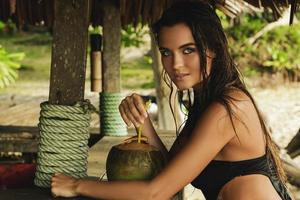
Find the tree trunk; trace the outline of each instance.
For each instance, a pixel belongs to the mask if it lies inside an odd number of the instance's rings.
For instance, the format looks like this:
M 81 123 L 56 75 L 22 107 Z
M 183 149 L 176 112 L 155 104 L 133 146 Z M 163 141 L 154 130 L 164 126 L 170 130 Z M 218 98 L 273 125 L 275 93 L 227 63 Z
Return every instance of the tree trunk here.
M 283 164 L 283 167 L 288 179 L 288 182 L 293 185 L 299 188 L 300 188 L 300 170 L 299 166 L 298 166 L 291 161 L 282 157 L 281 159 Z
M 286 149 L 287 149 L 287 153 L 292 157 L 290 158 L 294 158 L 300 155 L 300 127 L 299 129 L 296 135 L 295 135 L 287 146 Z
M 85 0 L 66 1 L 54 0 L 54 24 L 53 33 L 52 56 L 51 64 L 50 87 L 49 102 L 52 104 L 73 105 L 78 101 L 82 101 L 84 98 L 85 74 L 86 66 L 87 49 L 88 37 L 89 11 L 89 1 Z

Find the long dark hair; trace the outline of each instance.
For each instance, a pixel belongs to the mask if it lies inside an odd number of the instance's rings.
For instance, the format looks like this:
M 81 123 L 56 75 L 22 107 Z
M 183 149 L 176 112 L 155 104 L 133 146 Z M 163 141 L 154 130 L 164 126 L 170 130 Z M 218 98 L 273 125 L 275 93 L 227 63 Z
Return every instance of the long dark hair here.
M 202 79 L 199 95 L 194 97 L 194 104 L 189 107 L 189 125 L 192 124 L 191 128 L 193 128 L 196 120 L 212 102 L 219 102 L 225 107 L 229 115 L 233 128 L 236 134 L 236 130 L 233 122 L 233 118 L 238 119 L 235 114 L 231 106 L 235 101 L 239 101 L 229 95 L 231 91 L 238 90 L 244 92 L 251 100 L 257 112 L 260 122 L 262 128 L 266 138 L 267 152 L 269 154 L 275 165 L 275 170 L 280 180 L 284 182 L 286 179 L 279 156 L 279 149 L 271 139 L 270 134 L 253 98 L 247 89 L 240 73 L 229 52 L 227 39 L 219 18 L 210 4 L 202 2 L 192 2 L 179 2 L 175 3 L 163 13 L 162 17 L 151 27 L 157 42 L 159 39 L 159 32 L 162 27 L 168 26 L 172 26 L 179 23 L 184 23 L 189 27 L 196 43 L 200 58 L 200 71 Z M 206 57 L 206 50 L 208 49 L 215 53 L 215 57 L 212 61 L 211 71 L 207 74 Z M 165 77 L 170 87 L 173 92 L 172 84 L 169 83 L 170 79 Z M 182 97 L 182 91 L 179 92 L 179 97 Z

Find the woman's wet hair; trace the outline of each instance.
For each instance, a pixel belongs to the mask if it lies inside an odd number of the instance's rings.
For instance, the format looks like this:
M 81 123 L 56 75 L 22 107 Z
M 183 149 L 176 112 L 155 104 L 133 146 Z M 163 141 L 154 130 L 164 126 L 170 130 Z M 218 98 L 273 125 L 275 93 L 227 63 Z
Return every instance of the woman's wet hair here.
M 234 130 L 238 138 L 233 121 L 234 118 L 240 121 L 246 126 L 242 121 L 238 119 L 232 107 L 237 100 L 230 96 L 231 91 L 242 91 L 250 98 L 253 103 L 258 114 L 261 125 L 266 137 L 267 145 L 267 150 L 270 154 L 276 166 L 277 173 L 282 181 L 286 180 L 278 153 L 278 149 L 271 139 L 270 134 L 260 113 L 255 103 L 253 98 L 247 89 L 237 66 L 230 55 L 226 36 L 220 20 L 215 11 L 214 7 L 207 3 L 199 1 L 181 1 L 175 3 L 168 8 L 157 22 L 152 25 L 152 31 L 159 46 L 159 35 L 162 27 L 170 27 L 180 23 L 183 23 L 189 27 L 193 36 L 199 53 L 200 61 L 200 75 L 202 78 L 201 86 L 195 97 L 194 95 L 194 104 L 187 106 L 189 116 L 186 125 L 190 130 L 194 128 L 196 121 L 202 114 L 209 105 L 213 102 L 218 102 L 224 106 L 228 113 Z M 207 60 L 207 50 L 212 51 L 215 55 L 212 61 L 211 69 L 209 74 L 206 66 Z M 167 84 L 171 89 L 172 93 L 174 89 L 170 79 L 164 71 L 163 77 Z M 183 91 L 178 91 L 179 101 L 182 103 Z M 192 102 L 190 99 L 188 102 Z

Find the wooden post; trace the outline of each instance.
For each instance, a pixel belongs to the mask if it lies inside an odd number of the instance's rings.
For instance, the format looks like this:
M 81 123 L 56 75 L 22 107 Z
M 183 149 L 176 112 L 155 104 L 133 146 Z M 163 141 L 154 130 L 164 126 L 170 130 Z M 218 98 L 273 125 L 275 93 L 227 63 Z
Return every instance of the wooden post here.
M 54 20 L 53 35 L 52 54 L 51 69 L 49 102 L 52 104 L 73 105 L 78 101 L 82 101 L 84 97 L 85 74 L 87 53 L 88 35 L 89 13 L 89 0 L 78 0 L 68 1 L 54 0 Z
M 103 10 L 103 48 L 102 71 L 102 91 L 100 95 L 100 122 L 101 133 L 105 135 L 120 136 L 128 135 L 126 125 L 123 121 L 119 113 L 118 107 L 120 102 L 122 98 L 120 80 L 120 73 L 121 69 L 120 64 L 121 33 L 121 26 L 120 3 L 118 0 L 102 0 Z
M 91 83 L 91 91 L 94 92 L 101 92 L 102 90 L 102 54 L 101 50 L 102 42 L 102 36 L 99 34 L 91 34 L 90 37 L 90 44 L 91 50 L 90 54 L 91 72 L 91 77 L 90 75 Z
M 121 24 L 120 9 L 119 5 L 116 0 L 104 0 L 103 3 L 103 45 L 102 76 L 102 91 L 107 93 L 111 93 L 120 92 L 120 59 L 121 37 Z
M 289 143 L 286 148 L 287 152 L 291 157 L 292 158 L 294 158 L 300 155 L 300 127 L 297 133 L 292 139 Z

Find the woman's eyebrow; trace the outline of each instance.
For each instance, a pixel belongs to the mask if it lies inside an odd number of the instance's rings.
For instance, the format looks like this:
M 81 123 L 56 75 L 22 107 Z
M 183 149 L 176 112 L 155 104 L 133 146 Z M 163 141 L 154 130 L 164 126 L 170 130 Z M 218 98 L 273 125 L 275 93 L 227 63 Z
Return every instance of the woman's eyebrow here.
M 178 48 L 181 48 L 179 49 L 184 48 L 188 46 L 195 46 L 195 43 L 190 42 L 192 43 L 187 43 L 182 45 Z
M 179 45 L 179 49 L 186 48 L 184 47 L 191 46 L 196 46 L 196 44 L 191 42 L 189 43 L 184 44 L 180 46 Z M 159 50 L 165 50 L 169 48 L 163 47 L 159 47 Z
M 164 47 L 159 47 L 159 50 L 164 50 L 169 49 Z

